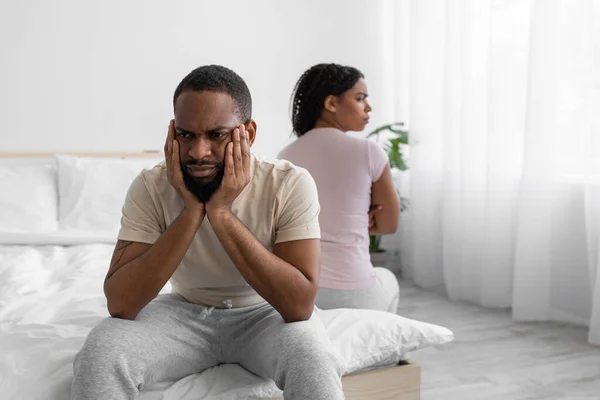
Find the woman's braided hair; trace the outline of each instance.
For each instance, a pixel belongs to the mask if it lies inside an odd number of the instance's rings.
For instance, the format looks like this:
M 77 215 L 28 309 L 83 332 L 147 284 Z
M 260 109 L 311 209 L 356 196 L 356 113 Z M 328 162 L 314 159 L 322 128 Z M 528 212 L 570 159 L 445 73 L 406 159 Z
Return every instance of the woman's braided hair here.
M 331 95 L 338 96 L 353 87 L 359 79 L 364 78 L 364 76 L 357 68 L 330 63 L 328 64 L 318 64 L 305 71 L 299 79 L 294 88 L 291 99 L 291 117 L 294 135 L 300 137 L 308 131 L 314 128 L 324 106 L 324 102 L 327 96 Z

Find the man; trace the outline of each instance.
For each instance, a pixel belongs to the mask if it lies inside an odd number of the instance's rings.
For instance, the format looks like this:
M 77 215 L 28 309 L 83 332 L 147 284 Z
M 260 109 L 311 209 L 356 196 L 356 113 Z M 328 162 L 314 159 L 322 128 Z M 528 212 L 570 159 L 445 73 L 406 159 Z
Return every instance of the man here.
M 173 100 L 175 119 L 170 122 L 165 148 L 165 163 L 143 172 L 133 182 L 126 197 L 118 240 L 104 286 L 110 317 L 93 329 L 75 360 L 72 400 L 134 399 L 145 384 L 160 381 L 173 381 L 222 363 L 237 363 L 255 374 L 273 379 L 287 399 L 343 399 L 340 372 L 323 325 L 313 313 L 319 273 L 319 209 L 316 187 L 308 172 L 284 161 L 264 161 L 252 155 L 249 149 L 256 136 L 256 123 L 251 118 L 251 97 L 244 80 L 225 67 L 211 65 L 198 68 L 185 77 L 176 89 Z M 169 279 L 173 285 L 173 294 L 156 296 Z

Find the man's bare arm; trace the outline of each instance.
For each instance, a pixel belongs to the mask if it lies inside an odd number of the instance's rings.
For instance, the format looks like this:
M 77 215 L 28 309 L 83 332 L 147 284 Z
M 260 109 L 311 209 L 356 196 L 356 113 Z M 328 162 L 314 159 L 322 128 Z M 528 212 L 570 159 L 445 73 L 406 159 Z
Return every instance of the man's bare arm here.
M 201 219 L 199 213 L 184 209 L 180 215 L 166 231 L 152 245 L 143 243 L 127 241 L 118 241 L 115 248 L 109 270 L 104 283 L 104 290 L 108 303 L 108 309 L 111 316 L 126 319 L 134 319 L 142 308 L 155 298 L 179 265 L 190 245 L 199 227 Z
M 188 249 L 205 215 L 204 205 L 185 187 L 180 166 L 179 151 L 179 145 L 175 138 L 174 121 L 170 120 L 167 137 L 164 148 L 168 179 L 170 184 L 184 201 L 184 207 L 180 215 L 162 235 L 152 245 L 143 243 L 127 241 L 119 241 L 115 248 L 109 270 L 104 283 L 104 290 L 108 303 L 108 309 L 111 316 L 127 319 L 134 319 L 142 308 L 155 298 L 177 268 Z
M 273 253 L 263 246 L 259 241 L 234 214 L 229 211 L 222 211 L 208 215 L 214 230 L 219 240 L 241 274 L 254 289 L 279 312 L 286 322 L 293 322 L 307 320 L 311 316 L 318 287 L 320 246 L 320 241 L 316 239 L 300 240 L 275 244 Z
M 311 316 L 318 287 L 320 244 L 318 239 L 301 240 L 287 243 L 275 244 L 273 254 L 266 248 L 231 211 L 231 205 L 250 180 L 250 137 L 255 131 L 255 125 L 252 121 L 247 132 L 245 125 L 241 125 L 233 131 L 232 142 L 227 145 L 226 149 L 224 178 L 220 187 L 213 195 L 206 205 L 206 214 L 217 237 L 231 259 L 242 275 L 253 288 L 278 311 L 286 322 L 306 320 Z

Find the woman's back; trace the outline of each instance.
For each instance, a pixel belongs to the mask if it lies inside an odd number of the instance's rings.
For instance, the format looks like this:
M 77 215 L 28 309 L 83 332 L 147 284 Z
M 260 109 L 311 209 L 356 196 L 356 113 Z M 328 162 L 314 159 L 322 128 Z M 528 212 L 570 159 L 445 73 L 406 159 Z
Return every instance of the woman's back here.
M 373 141 L 353 137 L 335 128 L 314 128 L 278 153 L 280 157 L 308 170 L 314 178 L 318 189 L 321 208 L 319 220 L 321 228 L 321 267 L 320 286 L 338 289 L 359 289 L 373 284 L 373 271 L 368 250 L 369 240 L 369 223 L 368 212 L 371 205 L 371 187 L 374 181 L 378 180 L 387 165 L 387 156 L 381 147 Z
M 383 268 L 372 268 L 369 252 L 369 234 L 390 234 L 396 232 L 399 215 L 399 203 L 392 181 L 386 153 L 376 142 L 347 135 L 347 131 L 360 132 L 368 125 L 371 108 L 368 99 L 368 89 L 362 73 L 355 68 L 331 63 L 313 65 L 301 75 L 294 88 L 291 99 L 291 119 L 293 132 L 299 138 L 280 152 L 279 156 L 307 169 L 313 177 L 318 189 L 321 208 L 319 219 L 321 230 L 321 265 L 319 283 L 315 304 L 322 309 L 341 308 L 363 308 L 396 312 L 399 290 L 398 282 L 391 272 Z

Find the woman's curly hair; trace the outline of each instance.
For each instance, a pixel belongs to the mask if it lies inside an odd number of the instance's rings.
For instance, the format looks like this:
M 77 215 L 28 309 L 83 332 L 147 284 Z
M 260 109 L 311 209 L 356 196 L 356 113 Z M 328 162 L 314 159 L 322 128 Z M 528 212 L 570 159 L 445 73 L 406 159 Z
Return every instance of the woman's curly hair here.
M 291 116 L 293 131 L 296 136 L 300 137 L 309 130 L 313 129 L 322 111 L 326 97 L 330 95 L 338 96 L 353 87 L 359 79 L 364 78 L 364 76 L 357 68 L 330 63 L 328 64 L 318 64 L 305 71 L 299 79 L 294 88 L 291 99 Z

